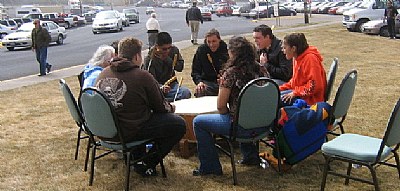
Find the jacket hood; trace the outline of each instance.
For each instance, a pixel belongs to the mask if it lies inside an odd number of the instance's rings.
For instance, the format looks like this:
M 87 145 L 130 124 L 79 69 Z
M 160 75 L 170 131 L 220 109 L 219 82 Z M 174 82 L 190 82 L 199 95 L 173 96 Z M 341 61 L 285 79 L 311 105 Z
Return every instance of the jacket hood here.
M 125 58 L 115 57 L 117 58 L 113 58 L 110 64 L 111 64 L 110 69 L 111 67 L 111 70 L 119 72 L 126 71 L 139 66 L 137 66 L 127 59 Z
M 321 63 L 322 63 L 323 59 L 320 53 L 317 48 L 313 46 L 309 46 L 305 51 L 296 58 L 297 61 L 301 60 L 308 55 L 314 55 L 317 60 Z

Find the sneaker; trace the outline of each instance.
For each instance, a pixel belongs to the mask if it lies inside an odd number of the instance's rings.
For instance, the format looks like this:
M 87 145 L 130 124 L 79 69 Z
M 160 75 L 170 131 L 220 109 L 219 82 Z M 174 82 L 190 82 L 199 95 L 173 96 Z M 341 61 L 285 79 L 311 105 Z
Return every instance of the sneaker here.
M 194 40 L 191 40 L 191 43 L 194 44 Z
M 278 167 L 278 159 L 274 157 L 274 156 L 270 154 L 265 152 L 266 153 L 260 153 L 260 157 L 264 158 L 269 164 L 271 166 L 275 169 L 274 170 L 278 172 L 279 168 Z M 282 172 L 286 172 L 290 170 L 292 166 L 284 162 L 286 161 L 282 160 L 281 163 L 281 168 Z
M 47 73 L 50 73 L 52 66 L 53 65 L 48 64 L 46 68 L 47 69 Z
M 222 170 L 217 172 L 205 172 L 200 170 L 200 169 L 197 168 L 193 170 L 192 175 L 195 176 L 199 176 L 212 175 L 221 176 L 223 175 Z
M 40 76 L 45 76 L 47 74 L 40 74 L 36 76 L 42 77 Z
M 134 171 L 143 177 L 157 176 L 158 174 L 155 167 L 148 167 L 145 163 L 141 162 L 139 162 L 133 165 L 134 167 Z

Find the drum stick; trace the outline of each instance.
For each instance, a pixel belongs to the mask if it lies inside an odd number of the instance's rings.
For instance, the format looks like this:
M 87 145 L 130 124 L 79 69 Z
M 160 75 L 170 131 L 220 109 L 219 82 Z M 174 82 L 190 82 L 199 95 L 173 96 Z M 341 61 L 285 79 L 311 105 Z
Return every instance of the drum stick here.
M 174 97 L 173 102 L 176 100 L 177 96 L 178 93 L 182 84 L 183 78 L 182 76 L 179 81 L 177 90 Z

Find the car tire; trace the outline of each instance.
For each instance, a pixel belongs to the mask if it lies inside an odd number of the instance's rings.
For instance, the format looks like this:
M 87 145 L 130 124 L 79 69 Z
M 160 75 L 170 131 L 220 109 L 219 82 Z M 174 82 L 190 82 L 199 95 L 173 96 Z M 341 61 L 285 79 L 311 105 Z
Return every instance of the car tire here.
M 8 47 L 6 48 L 10 51 L 13 51 L 14 49 L 14 47 Z
M 293 12 L 292 13 L 291 11 L 290 16 L 295 16 Z
M 389 37 L 389 35 L 388 26 L 383 26 L 380 30 L 379 35 L 385 37 Z
M 66 27 L 65 28 L 67 29 L 71 27 L 70 23 L 68 22 L 66 22 L 65 25 Z
M 362 19 L 356 22 L 355 31 L 358 32 L 362 32 L 362 27 L 364 23 L 365 23 L 369 21 L 366 19 Z
M 64 40 L 63 36 L 61 35 L 59 35 L 57 39 L 56 43 L 59 45 L 63 44 Z
M 123 31 L 123 27 L 121 26 L 119 29 L 119 31 Z

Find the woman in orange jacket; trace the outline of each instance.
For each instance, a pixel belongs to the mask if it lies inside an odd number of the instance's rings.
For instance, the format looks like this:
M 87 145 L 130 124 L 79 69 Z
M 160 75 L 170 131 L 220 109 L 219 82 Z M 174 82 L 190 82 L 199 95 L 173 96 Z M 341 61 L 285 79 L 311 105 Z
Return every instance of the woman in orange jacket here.
M 287 59 L 293 59 L 293 75 L 289 82 L 284 84 L 279 87 L 280 91 L 282 91 L 282 101 L 285 103 L 292 103 L 297 97 L 306 101 L 308 105 L 312 105 L 318 102 L 324 102 L 324 93 L 326 89 L 327 82 L 326 81 L 326 74 L 322 63 L 323 59 L 320 53 L 315 46 L 309 46 L 305 37 L 304 33 L 293 33 L 284 37 L 284 41 L 282 47 Z

